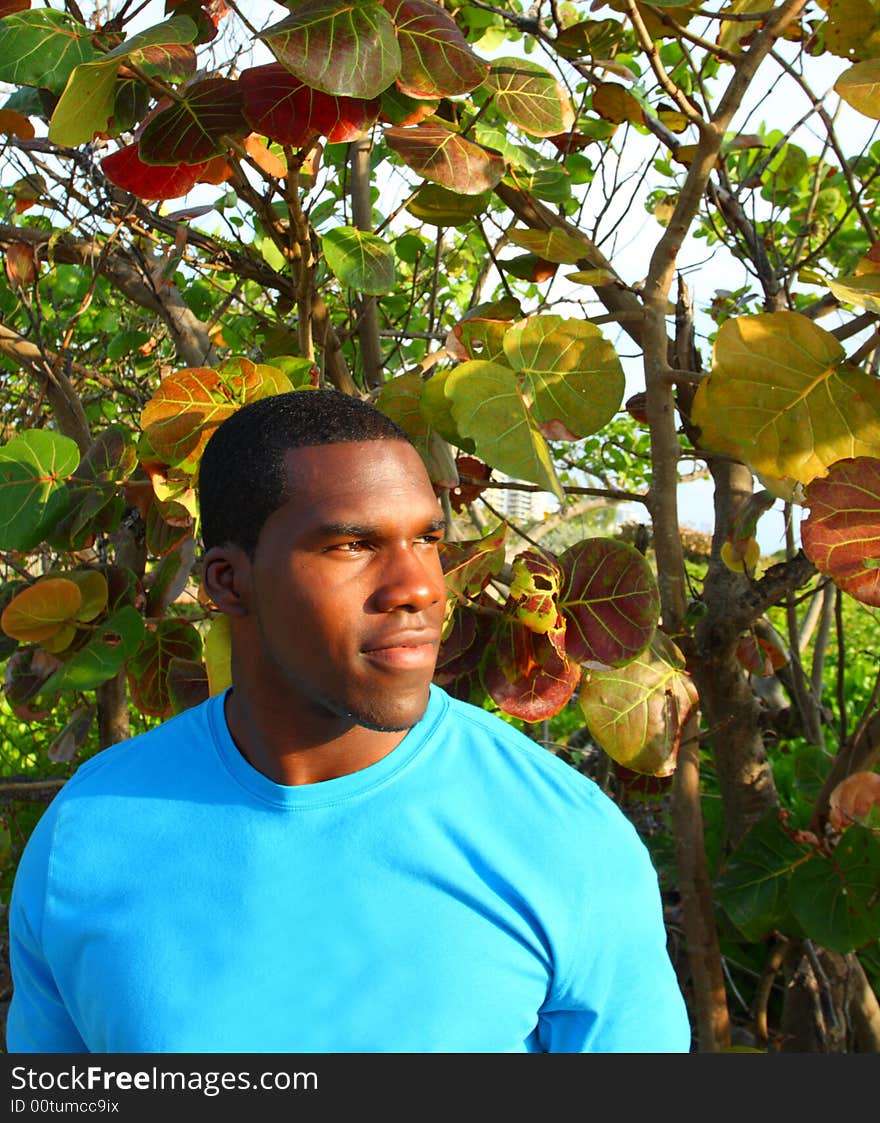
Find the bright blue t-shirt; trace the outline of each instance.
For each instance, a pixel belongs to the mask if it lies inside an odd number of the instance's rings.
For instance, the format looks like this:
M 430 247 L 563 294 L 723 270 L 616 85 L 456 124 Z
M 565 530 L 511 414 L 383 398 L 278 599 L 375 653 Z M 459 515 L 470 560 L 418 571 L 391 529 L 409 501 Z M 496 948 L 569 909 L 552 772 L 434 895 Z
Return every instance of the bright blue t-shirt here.
M 367 769 L 303 787 L 277 785 L 247 763 L 229 736 L 222 695 L 84 763 L 41 818 L 19 866 L 10 914 L 14 994 L 6 1029 L 9 1052 L 595 1052 L 688 1051 L 689 1021 L 667 952 L 657 880 L 644 846 L 621 811 L 589 780 L 505 723 L 434 688 L 425 715 L 390 754 Z

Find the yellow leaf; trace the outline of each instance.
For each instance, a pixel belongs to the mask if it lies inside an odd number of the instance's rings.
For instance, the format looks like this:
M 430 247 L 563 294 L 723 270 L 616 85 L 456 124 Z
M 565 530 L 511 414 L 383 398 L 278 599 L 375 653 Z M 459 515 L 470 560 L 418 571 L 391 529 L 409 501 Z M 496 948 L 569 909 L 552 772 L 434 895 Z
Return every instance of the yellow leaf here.
M 624 87 L 616 83 L 600 83 L 594 90 L 592 101 L 592 108 L 603 118 L 617 124 L 627 121 L 636 124 L 644 124 L 644 113 L 642 107 L 636 98 Z
M 854 64 L 851 68 L 840 75 L 834 85 L 834 90 L 850 105 L 865 116 L 875 119 L 880 119 L 880 59 L 872 58 Z
M 212 622 L 206 637 L 204 647 L 204 659 L 208 676 L 209 692 L 211 696 L 221 693 L 232 683 L 231 668 L 231 641 L 229 619 L 226 615 L 219 615 Z
M 825 474 L 831 464 L 840 459 L 877 455 L 880 444 L 880 381 L 846 364 L 843 348 L 835 337 L 799 313 L 786 311 L 731 319 L 723 324 L 715 341 L 713 373 L 697 388 L 691 417 L 701 430 L 701 441 L 707 448 L 727 453 L 773 477 L 794 479 L 803 484 Z

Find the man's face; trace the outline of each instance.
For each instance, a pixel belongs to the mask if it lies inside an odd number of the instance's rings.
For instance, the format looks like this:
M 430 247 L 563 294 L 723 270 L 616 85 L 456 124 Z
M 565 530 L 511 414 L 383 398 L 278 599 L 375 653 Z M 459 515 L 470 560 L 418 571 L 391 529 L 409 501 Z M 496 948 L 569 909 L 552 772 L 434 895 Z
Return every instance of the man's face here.
M 445 596 L 438 546 L 443 534 L 443 518 L 420 456 L 406 441 L 378 440 L 293 449 L 285 456 L 289 499 L 267 519 L 260 534 L 251 567 L 250 616 L 254 639 L 253 653 L 262 665 L 265 683 L 277 694 L 279 708 L 311 718 L 348 718 L 371 729 L 402 730 L 414 725 L 424 711 L 438 651 Z

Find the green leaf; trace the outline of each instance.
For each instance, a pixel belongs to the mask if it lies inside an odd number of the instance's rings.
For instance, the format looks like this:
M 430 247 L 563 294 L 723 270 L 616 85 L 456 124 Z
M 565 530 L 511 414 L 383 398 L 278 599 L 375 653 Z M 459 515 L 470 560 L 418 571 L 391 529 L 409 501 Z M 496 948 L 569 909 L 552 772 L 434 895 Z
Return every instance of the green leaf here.
M 717 899 L 739 931 L 751 942 L 760 942 L 776 929 L 791 935 L 798 935 L 792 920 L 788 897 L 791 874 L 810 858 L 811 851 L 795 842 L 780 824 L 777 811 L 772 811 L 747 832 L 732 854 L 716 887 Z
M 533 482 L 563 500 L 564 492 L 555 471 L 547 444 L 538 429 L 519 388 L 517 378 L 513 371 L 500 364 L 475 360 L 463 363 L 451 371 L 445 382 L 445 393 L 452 401 L 452 414 L 457 428 L 464 435 L 473 439 L 477 455 L 512 478 Z
M 57 94 L 61 93 L 72 71 L 81 64 L 95 59 L 98 55 L 90 40 L 88 29 L 64 13 L 45 8 L 15 13 L 0 20 L 0 81 L 16 85 L 25 85 L 45 88 Z
M 504 351 L 510 366 L 530 381 L 533 398 L 533 414 L 541 424 L 542 432 L 551 439 L 579 439 L 596 432 L 612 419 L 621 404 L 625 387 L 625 376 L 614 349 L 597 327 L 583 320 L 538 315 L 530 317 L 508 329 L 504 336 Z
M 334 275 L 345 285 L 359 292 L 375 295 L 381 295 L 389 292 L 394 288 L 396 277 L 394 249 L 384 240 L 373 234 L 361 231 L 353 227 L 343 226 L 327 232 L 322 239 L 323 252 Z
M 391 17 L 384 7 L 368 0 L 307 0 L 297 4 L 293 14 L 259 34 L 279 61 L 305 84 L 330 94 L 370 99 L 377 96 L 394 81 L 401 69 L 401 54 Z
M 439 227 L 451 226 L 462 227 L 488 207 L 492 193 L 486 192 L 475 195 L 465 195 L 434 184 L 424 184 L 406 206 L 407 210 L 420 221 Z
M 49 430 L 32 430 L 21 433 L 0 450 L 0 549 L 30 550 L 39 544 L 65 513 L 70 499 L 64 482 L 80 463 L 80 453 L 74 441 Z
M 872 58 L 856 63 L 837 78 L 833 87 L 840 97 L 859 112 L 870 118 L 880 119 L 880 59 Z
M 880 842 L 869 829 L 854 825 L 844 832 L 830 857 L 818 854 L 798 868 L 792 875 L 790 889 L 791 908 L 808 938 L 833 951 L 848 953 L 879 940 L 880 931 Z
M 71 73 L 50 121 L 49 138 L 53 143 L 74 146 L 90 141 L 96 133 L 105 132 L 114 113 L 117 76 L 120 67 L 124 61 L 137 55 L 146 48 L 158 45 L 188 43 L 196 39 L 197 27 L 188 17 L 180 16 L 137 34 L 95 61 L 82 63 Z
M 589 242 L 581 236 L 558 229 L 546 231 L 511 229 L 508 236 L 513 243 L 546 260 L 560 264 L 575 264 L 589 256 L 592 248 Z
M 144 633 L 144 622 L 139 612 L 129 604 L 119 609 L 100 625 L 87 644 L 77 652 L 53 674 L 42 690 L 47 694 L 60 690 L 82 690 L 93 689 L 114 676 L 121 670 L 127 659 L 133 656 L 140 646 Z
M 376 406 L 404 429 L 423 459 L 432 483 L 445 488 L 454 488 L 458 483 L 458 475 L 453 455 L 449 446 L 433 428 L 421 409 L 421 401 L 423 382 L 418 372 L 413 370 L 386 381 L 376 400 Z

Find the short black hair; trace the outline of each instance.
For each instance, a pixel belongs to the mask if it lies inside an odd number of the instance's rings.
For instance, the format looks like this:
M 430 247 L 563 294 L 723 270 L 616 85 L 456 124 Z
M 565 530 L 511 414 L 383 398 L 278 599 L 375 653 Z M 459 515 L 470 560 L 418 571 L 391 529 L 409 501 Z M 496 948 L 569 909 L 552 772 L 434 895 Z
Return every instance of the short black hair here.
M 300 390 L 274 395 L 243 406 L 223 422 L 210 437 L 200 461 L 198 483 L 202 539 L 206 550 L 216 545 L 237 545 L 253 557 L 262 527 L 269 516 L 288 499 L 283 457 L 288 450 L 302 447 L 375 440 L 410 440 L 406 433 L 389 417 L 362 399 L 334 390 Z

